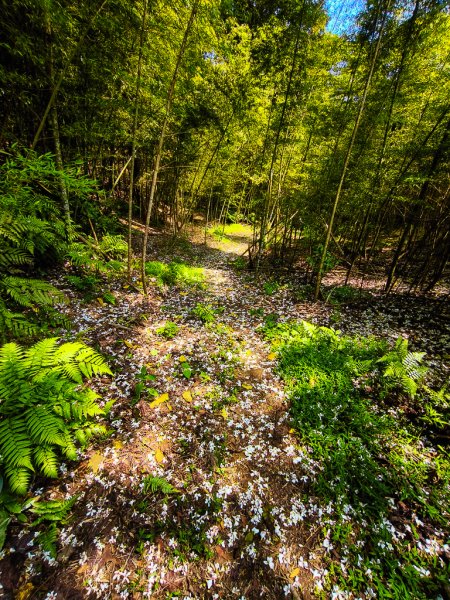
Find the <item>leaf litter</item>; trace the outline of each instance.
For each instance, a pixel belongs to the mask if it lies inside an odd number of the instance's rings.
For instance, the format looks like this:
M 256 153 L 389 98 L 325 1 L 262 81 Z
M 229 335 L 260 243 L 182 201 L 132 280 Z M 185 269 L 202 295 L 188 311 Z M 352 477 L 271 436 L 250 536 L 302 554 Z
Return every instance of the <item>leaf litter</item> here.
M 111 436 L 94 442 L 78 463 L 65 465 L 57 482 L 47 482 L 42 493 L 47 499 L 79 496 L 70 522 L 61 528 L 56 559 L 43 552 L 23 528 L 13 526 L 9 542 L 1 554 L 2 590 L 6 599 L 19 590 L 21 598 L 63 599 L 68 598 L 220 598 L 311 598 L 326 586 L 328 575 L 325 558 L 336 552 L 326 532 L 336 510 L 310 494 L 310 485 L 321 468 L 291 425 L 285 389 L 275 370 L 276 355 L 257 330 L 269 317 L 282 321 L 305 319 L 321 325 L 337 326 L 346 333 L 410 338 L 411 348 L 426 349 L 441 380 L 447 378 L 450 343 L 448 323 L 439 310 L 441 299 L 429 301 L 397 295 L 386 298 L 373 290 L 365 301 L 338 307 L 298 300 L 291 286 L 282 286 L 272 295 L 264 294 L 257 275 L 235 271 L 230 265 L 230 251 L 207 248 L 195 243 L 187 248 L 187 260 L 205 268 L 207 289 L 151 288 L 147 298 L 133 292 L 119 281 L 110 284 L 117 304 L 85 303 L 73 290 L 65 290 L 71 297 L 70 307 L 61 307 L 73 319 L 73 330 L 66 335 L 97 346 L 109 361 L 115 377 L 93 382 L 105 402 L 115 400 L 110 416 Z M 438 556 L 446 552 L 442 531 L 422 532 L 418 540 Z M 199 303 L 219 310 L 210 324 L 202 324 L 192 311 Z M 164 321 L 176 322 L 180 331 L 171 339 L 162 339 L 155 330 Z M 158 478 L 161 491 L 167 483 L 180 493 L 146 492 L 145 477 Z M 149 375 L 137 399 L 136 389 L 143 372 Z M 153 247 L 153 259 L 160 258 L 165 248 Z M 353 597 L 334 589 L 332 598 Z M 65 287 L 62 278 L 55 277 L 54 284 Z M 372 597 L 370 580 L 364 598 Z M 157 396 L 145 393 L 151 387 Z

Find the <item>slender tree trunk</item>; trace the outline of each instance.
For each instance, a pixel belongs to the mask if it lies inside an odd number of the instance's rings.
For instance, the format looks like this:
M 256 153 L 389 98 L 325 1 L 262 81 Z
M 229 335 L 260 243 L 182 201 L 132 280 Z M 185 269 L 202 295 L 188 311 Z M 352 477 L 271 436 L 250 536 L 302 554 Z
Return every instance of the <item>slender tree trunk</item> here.
M 273 150 L 269 172 L 269 177 L 266 195 L 264 204 L 260 229 L 260 234 L 256 259 L 256 270 L 258 270 L 264 248 L 267 231 L 268 222 L 271 205 L 273 179 L 275 163 L 277 158 L 278 146 L 283 124 L 295 69 L 299 47 L 301 26 L 298 28 L 289 76 L 279 123 L 277 129 L 275 142 Z
M 176 82 L 177 82 L 180 65 L 186 48 L 188 39 L 198 8 L 199 0 L 195 0 L 191 10 L 190 16 L 187 24 L 182 42 L 179 50 L 175 67 L 170 83 L 168 91 L 163 122 L 161 128 L 155 159 L 148 205 L 145 226 L 143 243 L 141 271 L 143 290 L 145 295 L 147 292 L 147 288 L 145 274 L 145 266 L 148 238 L 150 220 L 157 183 L 166 130 L 172 107 Z
M 108 0 L 104 0 L 102 2 L 90 21 L 85 30 L 80 37 L 77 44 L 69 57 L 65 66 L 58 77 L 53 87 L 51 96 L 44 112 L 44 113 L 33 140 L 31 148 L 35 149 L 41 135 L 46 122 L 52 108 L 55 103 L 56 99 L 58 93 L 65 75 L 74 58 L 80 49 L 90 28 L 98 15 L 101 11 Z
M 325 241 L 321 257 L 316 279 L 314 298 L 316 301 L 319 297 L 324 265 L 332 233 L 332 230 L 344 183 L 346 176 L 348 167 L 354 144 L 361 120 L 375 67 L 381 43 L 385 21 L 386 21 L 389 3 L 384 11 L 378 37 L 371 61 L 368 75 L 365 84 L 363 93 L 354 125 L 350 141 L 343 164 L 341 175 L 334 202 L 329 222 Z
M 134 110 L 131 139 L 130 177 L 128 201 L 128 249 L 127 272 L 128 281 L 131 282 L 132 258 L 132 222 L 133 204 L 134 182 L 134 176 L 136 153 L 136 140 L 138 121 L 140 88 L 141 80 L 141 75 L 142 59 L 147 8 L 147 1 L 144 0 L 141 29 L 139 41 L 139 46 L 137 72 L 134 105 Z

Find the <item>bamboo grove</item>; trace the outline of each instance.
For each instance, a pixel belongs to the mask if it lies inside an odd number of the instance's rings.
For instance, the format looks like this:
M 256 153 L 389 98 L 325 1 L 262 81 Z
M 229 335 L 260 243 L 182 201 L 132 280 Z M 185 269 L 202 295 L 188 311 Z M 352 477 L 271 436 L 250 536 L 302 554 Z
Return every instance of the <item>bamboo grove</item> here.
M 207 222 L 248 221 L 254 225 L 254 239 L 246 257 L 255 269 L 268 261 L 286 267 L 306 258 L 313 271 L 318 298 L 322 276 L 336 260 L 347 269 L 347 277 L 363 277 L 385 259 L 385 289 L 388 293 L 401 280 L 412 290 L 432 290 L 444 275 L 450 256 L 450 82 L 449 78 L 450 13 L 440 0 L 375 0 L 362 7 L 354 28 L 341 35 L 328 30 L 326 5 L 312 0 L 221 0 L 175 0 L 172 4 L 150 0 L 100 0 L 96 2 L 61 0 L 2 0 L 2 34 L 0 44 L 0 145 L 3 157 L 25 152 L 52 153 L 58 170 L 77 168 L 99 183 L 86 199 L 72 198 L 62 178 L 58 190 L 50 195 L 66 222 L 74 221 L 88 232 L 95 226 L 99 234 L 110 232 L 120 220 L 132 222 L 145 224 L 143 265 L 149 225 L 164 225 L 177 234 L 198 214 Z

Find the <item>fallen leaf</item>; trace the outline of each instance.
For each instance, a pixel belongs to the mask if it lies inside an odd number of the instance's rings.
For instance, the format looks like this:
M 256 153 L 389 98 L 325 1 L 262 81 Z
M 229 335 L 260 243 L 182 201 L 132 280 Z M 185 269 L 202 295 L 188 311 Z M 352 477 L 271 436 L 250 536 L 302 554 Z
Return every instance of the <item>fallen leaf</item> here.
M 250 390 L 254 387 L 252 385 L 248 384 L 244 384 L 246 383 L 242 384 L 242 388 L 247 389 L 245 390 Z
M 89 461 L 88 465 L 94 473 L 98 473 L 99 467 L 103 460 L 103 456 L 98 452 L 95 452 L 91 457 Z
M 221 563 L 230 562 L 232 559 L 232 555 L 224 549 L 219 545 L 216 545 L 215 548 L 216 553 Z
M 28 583 L 23 584 L 16 593 L 15 598 L 18 600 L 28 600 L 31 596 L 34 589 L 34 585 L 30 582 L 26 582 Z
M 156 349 L 152 349 L 151 351 L 150 349 L 150 355 L 155 356 L 159 355 L 158 354 L 158 351 Z
M 292 570 L 290 574 L 290 578 L 293 579 L 298 576 L 300 572 L 300 568 L 297 567 Z
M 277 355 L 275 355 L 277 354 L 273 352 L 271 353 L 267 356 L 268 360 L 275 360 Z
M 298 432 L 293 428 L 292 427 L 289 431 L 290 434 L 294 434 Z
M 169 394 L 167 393 L 165 393 L 161 395 L 152 402 L 150 403 L 150 407 L 153 408 L 154 408 L 165 402 L 169 399 Z
M 105 305 L 105 304 L 104 300 L 100 297 L 98 297 L 97 300 L 100 305 L 100 306 L 104 307 Z
M 123 448 L 123 442 L 120 440 L 116 440 L 115 442 L 114 440 L 113 446 L 114 448 L 119 450 Z
M 155 460 L 159 463 L 163 462 L 163 461 L 165 457 L 163 453 L 159 447 L 155 452 Z
M 221 413 L 221 415 L 225 420 L 228 419 L 228 413 L 226 409 L 227 408 L 222 408 Z
M 187 360 L 185 356 L 184 355 L 179 357 L 179 362 L 187 362 Z
M 135 347 L 134 346 L 133 343 L 127 340 L 124 340 L 124 344 L 129 348 L 131 349 Z
M 182 395 L 183 399 L 188 402 L 192 402 L 193 400 L 191 392 L 188 390 L 187 390 L 182 393 Z

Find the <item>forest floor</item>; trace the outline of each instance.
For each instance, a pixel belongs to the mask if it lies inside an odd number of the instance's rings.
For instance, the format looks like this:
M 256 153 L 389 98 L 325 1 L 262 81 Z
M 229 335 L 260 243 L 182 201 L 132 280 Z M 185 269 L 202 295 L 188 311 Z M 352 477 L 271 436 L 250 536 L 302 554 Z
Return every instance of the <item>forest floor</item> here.
M 276 356 L 257 328 L 271 315 L 339 328 L 346 333 L 384 336 L 391 341 L 400 336 L 409 337 L 411 348 L 425 350 L 441 381 L 449 376 L 450 326 L 441 300 L 398 296 L 382 297 L 375 282 L 369 282 L 362 298 L 350 304 L 314 303 L 302 298 L 294 274 L 274 286 L 272 276 L 235 270 L 232 264 L 246 248 L 247 238 L 237 235 L 219 240 L 210 235 L 206 246 L 198 229 L 189 240 L 175 242 L 164 236 L 152 236 L 149 260 L 181 260 L 204 269 L 206 287 L 152 286 L 145 297 L 117 279 L 108 283 L 117 303 L 111 304 L 95 297 L 88 301 L 69 287 L 62 274 L 52 281 L 70 297 L 70 304 L 62 308 L 74 323 L 68 338 L 82 340 L 103 352 L 115 375 L 93 382 L 104 401 L 115 400 L 110 416 L 111 435 L 92 444 L 78 464 L 64 464 L 59 481 L 34 486 L 33 495 L 49 499 L 78 495 L 71 520 L 61 528 L 56 559 L 36 548 L 33 533 L 14 525 L 1 562 L 2 597 L 19 599 L 144 598 L 310 598 L 327 582 L 329 558 L 334 551 L 324 535 L 335 508 L 310 494 L 310 482 L 319 468 L 291 426 L 286 392 L 276 369 Z M 171 340 L 156 332 L 170 321 L 179 328 Z M 201 321 L 204 314 L 212 315 L 210 324 Z M 428 536 L 442 541 L 441 531 Z M 324 282 L 331 286 L 336 273 Z

